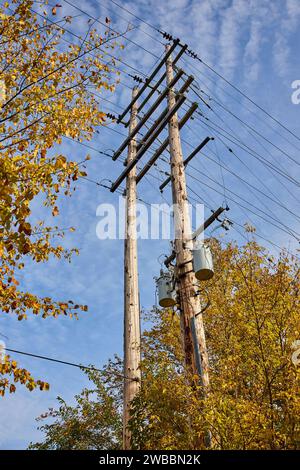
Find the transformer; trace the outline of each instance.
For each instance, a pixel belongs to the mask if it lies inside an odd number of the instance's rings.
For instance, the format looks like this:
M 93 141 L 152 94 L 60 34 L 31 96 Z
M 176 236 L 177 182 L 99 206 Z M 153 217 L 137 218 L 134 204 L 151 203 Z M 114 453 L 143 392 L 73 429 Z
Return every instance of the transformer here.
M 204 280 L 208 280 L 212 278 L 214 274 L 212 255 L 209 247 L 205 245 L 201 242 L 196 242 L 194 246 L 193 253 L 193 264 L 195 275 L 197 279 L 202 281 Z
M 164 308 L 176 306 L 176 293 L 174 289 L 173 288 L 173 283 L 171 274 L 169 272 L 165 272 L 161 271 L 160 276 L 156 281 L 158 294 L 158 301 L 160 306 Z

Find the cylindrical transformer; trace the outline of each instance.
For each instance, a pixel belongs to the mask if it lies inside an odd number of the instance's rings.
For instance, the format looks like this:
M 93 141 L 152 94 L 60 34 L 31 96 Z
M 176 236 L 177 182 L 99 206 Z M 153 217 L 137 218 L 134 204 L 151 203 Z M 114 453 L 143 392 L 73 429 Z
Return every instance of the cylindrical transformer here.
M 210 250 L 208 246 L 204 245 L 201 241 L 197 243 L 195 243 L 193 251 L 193 263 L 195 275 L 198 280 L 208 280 L 212 278 L 214 274 L 213 265 L 212 255 Z
M 167 272 L 161 272 L 160 276 L 157 280 L 158 300 L 160 306 L 164 308 L 171 307 L 173 307 L 176 303 L 176 293 L 173 288 L 171 274 Z

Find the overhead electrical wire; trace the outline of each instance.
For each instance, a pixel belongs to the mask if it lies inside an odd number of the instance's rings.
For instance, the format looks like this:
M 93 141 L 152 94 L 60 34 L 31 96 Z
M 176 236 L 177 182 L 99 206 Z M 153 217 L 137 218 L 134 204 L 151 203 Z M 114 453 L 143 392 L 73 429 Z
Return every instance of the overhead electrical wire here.
M 211 128 L 216 132 L 219 132 L 225 138 L 231 142 L 239 146 L 241 149 L 257 159 L 268 168 L 272 175 L 276 177 L 272 171 L 275 171 L 281 176 L 288 179 L 289 181 L 292 180 L 292 182 L 298 186 L 300 186 L 300 183 L 282 169 L 277 167 L 273 162 L 271 162 L 262 155 L 245 143 L 240 139 L 236 137 L 234 138 L 240 143 L 238 144 L 232 140 L 232 134 L 237 135 L 231 130 L 230 135 L 228 132 L 202 113 L 198 111 L 196 111 L 194 119 L 196 119 L 204 125 Z M 290 191 L 286 187 L 281 180 L 278 180 L 284 187 L 289 193 Z M 224 132 L 230 136 L 230 137 L 224 135 L 217 130 L 220 129 Z M 214 125 L 210 125 L 206 122 L 202 120 L 204 119 Z M 269 151 L 265 149 L 270 156 L 272 156 Z M 211 108 L 210 108 L 212 112 L 217 113 Z M 220 116 L 217 117 L 221 120 Z M 216 126 L 219 129 L 215 129 Z M 266 162 L 263 162 L 265 158 Z M 189 128 L 188 124 L 186 127 Z
M 52 362 L 70 366 L 86 370 L 88 370 L 100 372 L 104 372 L 109 375 L 114 375 L 123 379 L 131 380 L 135 380 L 122 374 L 117 372 L 108 371 L 104 371 L 100 369 L 90 366 L 85 366 L 80 364 L 62 360 L 54 358 L 47 356 L 30 353 L 5 347 L 5 351 L 11 352 L 13 353 L 35 358 L 45 360 Z
M 295 179 L 288 173 L 284 170 L 280 168 L 271 161 L 267 159 L 264 155 L 262 155 L 248 145 L 243 142 L 240 138 L 236 137 L 236 133 L 230 133 L 202 113 L 196 112 L 197 116 L 195 116 L 195 119 L 207 127 L 208 127 L 225 138 L 232 143 L 236 145 L 241 149 L 247 153 L 260 161 L 264 165 L 274 169 L 279 175 L 287 179 L 291 182 L 300 187 L 300 182 Z M 226 136 L 220 132 L 220 129 L 227 134 Z M 267 151 L 271 157 L 273 156 Z M 210 124 L 207 123 L 210 122 Z
M 201 119 L 197 119 L 204 125 L 209 128 L 223 136 L 227 140 L 235 145 L 255 158 L 263 164 L 273 169 L 277 173 L 284 178 L 298 187 L 300 187 L 300 182 L 293 177 L 289 174 L 279 168 L 263 156 L 256 151 L 252 149 L 247 145 L 238 143 L 235 138 L 229 137 L 221 132 L 217 129 L 216 130 L 215 124 L 209 124 Z M 227 133 L 224 129 L 223 131 Z M 231 140 L 234 138 L 235 140 Z
M 244 202 L 263 214 L 267 217 L 273 220 L 282 226 L 274 225 L 278 228 L 286 233 L 287 233 L 298 241 L 300 236 L 297 232 L 289 227 L 276 217 L 275 214 L 272 216 L 252 203 L 247 201 L 247 200 L 235 192 L 230 189 L 225 187 L 226 191 L 232 194 L 243 202 Z M 258 217 L 262 218 L 266 222 L 273 225 L 275 224 L 253 210 L 248 208 L 242 204 L 231 197 L 227 195 L 227 198 L 238 205 L 243 209 L 248 210 Z M 223 185 L 207 174 L 207 170 L 205 173 L 201 171 L 197 168 L 191 164 L 189 164 L 189 168 L 191 168 L 224 189 Z M 220 191 L 206 184 L 205 182 L 201 181 L 193 175 L 188 171 L 185 173 L 192 178 L 200 182 L 214 191 L 221 195 L 225 194 Z M 267 211 L 268 209 L 267 205 L 266 207 Z
M 255 232 L 255 236 L 263 240 L 268 243 L 275 248 L 279 253 L 286 252 L 298 259 L 300 260 L 300 257 L 296 255 L 296 254 L 285 248 L 283 248 L 275 243 L 271 240 L 265 237 L 256 231 Z M 230 216 L 230 220 L 234 223 L 233 224 L 232 228 L 238 232 L 247 242 L 248 240 L 246 236 L 242 233 L 236 229 L 235 225 L 239 226 L 240 228 L 245 229 L 245 226 L 241 224 L 231 217 Z M 201 198 L 197 192 L 193 191 L 194 193 L 198 198 L 198 200 L 191 198 L 189 199 L 192 199 L 196 202 L 201 202 Z
M 119 57 L 117 57 L 114 55 L 105 50 L 104 53 L 113 59 L 116 60 L 127 67 L 131 69 L 135 72 L 140 74 L 146 77 L 146 74 L 129 64 Z M 59 25 L 57 25 L 58 27 L 59 28 L 63 30 L 72 36 L 73 36 L 82 41 L 81 35 L 80 36 L 69 29 L 66 28 Z M 54 21 L 42 14 L 32 9 L 33 12 L 37 14 L 48 22 L 53 24 L 57 24 Z M 122 69 L 121 69 L 114 64 L 110 64 L 114 67 L 114 69 L 118 70 L 128 75 L 130 74 Z M 65 42 L 71 45 L 75 44 L 63 37 L 61 39 Z M 92 51 L 93 50 L 90 50 L 85 53 L 93 56 Z M 82 42 L 88 44 L 86 45 L 91 45 L 90 41 L 86 40 Z M 103 61 L 103 63 L 108 64 L 110 63 L 108 62 Z M 119 33 L 125 35 L 126 33 L 126 32 L 124 33 Z M 99 46 L 99 50 L 100 48 L 103 46 Z M 121 37 L 125 38 L 125 36 Z
M 149 37 L 156 42 L 162 45 L 164 44 L 164 43 L 148 32 L 146 30 L 142 29 L 141 25 L 138 24 L 134 26 L 136 26 L 139 27 L 140 31 L 144 34 Z M 106 9 L 106 10 L 110 12 L 114 15 L 118 17 L 127 22 L 128 20 L 123 16 L 119 14 L 114 10 L 113 11 L 106 5 L 101 4 L 101 7 Z M 126 8 L 122 8 L 125 10 L 126 12 Z M 112 3 L 114 3 L 113 1 Z M 138 17 L 137 19 L 139 19 Z
M 220 78 L 228 85 L 250 102 L 256 107 L 287 132 L 291 134 L 295 138 L 300 141 L 300 138 L 293 132 L 289 129 L 270 113 L 257 103 L 238 87 L 232 83 L 224 76 L 216 70 L 206 62 L 195 54 L 191 53 L 193 51 L 187 51 L 186 55 L 193 58 L 194 60 L 198 60 L 201 63 L 212 72 Z M 160 33 L 163 33 L 160 28 L 155 26 L 141 17 L 135 14 L 129 9 L 124 7 L 114 0 L 109 0 L 114 4 L 121 9 L 125 11 L 137 19 L 150 27 L 154 30 Z
M 211 149 L 207 150 L 210 151 L 218 158 L 219 162 L 217 162 L 206 154 L 206 153 L 202 151 L 201 154 L 216 164 L 218 164 L 221 169 L 225 169 L 225 171 L 229 172 L 239 179 L 241 181 L 256 191 L 268 198 L 273 202 L 287 211 L 297 218 L 300 218 L 296 213 L 292 211 L 286 206 L 281 202 L 280 198 L 275 195 L 267 186 L 266 188 L 266 182 L 262 182 L 262 180 L 258 177 L 256 173 L 251 170 L 244 160 L 239 157 L 233 150 L 229 148 L 219 136 L 215 136 L 215 141 L 219 140 L 226 149 L 226 151 L 230 151 L 230 153 L 234 155 L 242 165 L 246 167 L 246 168 L 257 181 L 272 194 L 273 198 L 255 186 L 239 176 L 224 163 L 222 165 L 219 157 L 216 152 Z M 195 135 L 197 135 L 196 131 L 194 131 L 189 125 L 185 126 Z M 287 191 L 289 191 L 287 187 L 274 175 L 275 178 L 280 182 Z M 224 180 L 223 183 L 224 186 Z
M 260 182 L 273 196 L 275 198 L 279 201 L 279 199 L 273 192 L 270 188 L 266 187 L 266 182 L 262 182 L 256 173 L 255 173 L 247 166 L 245 162 L 238 157 L 234 152 L 232 152 L 239 160 L 248 170 L 256 180 Z M 215 115 L 222 123 L 224 125 L 229 129 L 231 135 L 235 136 L 236 140 L 243 145 L 245 145 L 243 141 L 238 137 L 236 133 L 222 117 L 211 107 L 211 110 Z M 295 195 L 289 189 L 274 173 L 273 170 L 268 167 L 266 167 L 271 174 L 284 188 L 297 202 L 299 202 Z M 251 131 L 248 131 L 250 134 L 263 149 L 272 157 L 270 153 L 258 139 L 252 135 Z M 224 142 L 220 136 L 219 139 L 226 148 L 226 149 L 230 150 L 228 146 Z M 222 127 L 214 123 L 218 128 L 226 132 Z M 277 163 L 282 169 L 282 165 L 278 161 Z
M 202 63 L 202 64 L 210 70 L 230 86 L 236 91 L 240 94 L 266 115 L 275 122 L 281 127 L 295 138 L 300 141 L 300 138 L 293 132 L 267 111 L 261 106 L 254 101 L 253 99 L 248 96 L 240 89 L 235 85 L 233 84 L 221 74 L 214 69 L 214 68 L 204 61 L 198 57 L 194 58 Z
M 254 207 L 255 211 L 237 201 L 231 196 L 228 195 L 227 198 L 239 206 L 252 213 L 266 222 L 274 226 L 283 232 L 286 233 L 294 238 L 299 242 L 300 234 L 291 229 L 277 219 L 274 220 L 283 226 L 278 225 L 271 221 L 265 218 L 267 217 L 275 219 L 266 213 L 266 212 L 247 201 L 243 198 L 227 188 L 227 192 L 230 192 L 240 199 L 253 207 Z M 194 176 L 196 175 L 186 172 L 188 176 L 211 189 L 221 195 L 223 195 L 223 193 L 215 188 L 209 185 L 205 182 Z M 205 174 L 191 165 L 190 164 L 190 168 L 204 175 L 206 178 L 211 179 Z M 212 180 L 215 184 L 220 185 L 216 180 Z M 264 216 L 256 212 L 257 210 L 263 213 Z
M 96 22 L 102 25 L 102 26 L 106 27 L 109 26 L 105 23 L 104 23 L 94 16 L 78 7 L 68 0 L 63 0 L 64 2 L 68 4 L 82 13 L 86 15 L 92 19 Z M 145 48 L 139 44 L 127 37 L 124 38 L 129 42 L 133 44 L 137 47 L 141 48 L 144 52 L 146 52 L 151 55 L 157 59 L 158 57 L 157 55 L 150 51 L 149 51 Z M 110 26 L 109 25 L 110 30 L 117 34 L 121 34 L 119 32 L 115 30 Z
M 255 179 L 261 183 L 265 189 L 267 189 L 273 197 L 279 201 L 279 199 L 267 185 L 266 187 L 266 182 L 262 182 L 258 175 L 249 168 L 245 161 L 238 157 L 235 151 L 225 143 L 220 135 L 221 135 L 232 143 L 237 143 L 232 141 L 232 137 L 234 136 L 235 140 L 242 145 L 235 144 L 240 147 L 239 148 L 247 153 L 251 156 L 253 155 L 247 151 L 249 148 L 252 152 L 256 150 L 253 150 L 247 145 L 239 138 L 237 136 L 236 132 L 232 130 L 228 123 L 223 122 L 229 129 L 232 133 L 228 133 L 225 129 L 221 127 L 217 124 L 213 122 L 214 126 L 231 136 L 231 139 L 225 136 L 221 132 L 217 130 L 218 139 L 220 140 L 226 149 L 230 152 L 245 166 Z M 273 178 L 275 178 L 291 196 L 298 202 L 299 202 L 297 198 L 294 193 L 290 191 L 290 190 L 282 180 L 278 178 L 274 171 L 276 172 L 276 165 L 274 169 L 268 165 L 269 161 L 267 160 L 268 163 L 264 164 L 264 161 L 259 162 L 269 171 Z M 217 117 L 223 121 L 223 119 L 219 116 Z M 262 159 L 265 157 L 259 154 Z M 283 176 L 280 172 L 278 176 Z M 200 122 L 204 124 L 202 120 Z
M 69 1 L 69 3 L 70 3 L 70 2 Z
M 72 4 L 70 5 L 75 6 L 70 2 L 69 2 L 66 0 L 65 0 L 66 2 L 67 3 Z M 142 21 L 142 19 L 138 17 L 136 18 L 139 19 Z M 79 10 L 81 9 L 76 8 Z M 127 11 L 130 13 L 132 12 Z M 94 19 L 96 18 L 91 17 Z M 117 2 L 112 2 L 115 3 Z M 84 11 L 83 13 L 85 13 Z M 88 16 L 90 16 L 89 14 Z M 133 16 L 135 16 L 134 14 Z M 149 52 L 148 50 L 147 52 Z
M 300 166 L 300 161 L 298 161 L 282 149 L 279 147 L 258 131 L 226 107 L 223 102 L 212 97 L 212 100 L 226 112 L 232 116 L 237 120 L 244 126 L 251 130 L 260 137 L 265 140 L 268 144 L 272 145 L 275 149 L 279 151 L 284 155 L 290 159 L 294 163 Z M 191 84 L 191 88 L 194 93 L 200 98 L 201 98 L 199 93 L 195 90 L 193 86 Z
M 279 202 L 277 201 L 279 200 L 274 199 L 263 191 L 244 179 L 226 165 L 221 163 L 220 162 L 215 160 L 204 152 L 201 152 L 201 155 L 208 159 L 217 165 L 221 166 L 221 168 L 230 173 L 234 176 L 240 181 L 259 193 L 270 200 L 275 204 L 282 208 L 298 219 L 300 220 L 300 216 L 296 213 L 292 211 L 287 207 Z
M 285 228 L 287 230 L 281 229 L 298 240 L 297 235 L 299 235 L 299 234 L 289 227 L 288 227 L 275 217 L 272 217 L 264 211 L 262 209 L 258 208 L 252 204 L 247 201 L 242 197 L 236 193 L 234 193 L 235 196 L 249 204 L 253 206 L 256 210 L 260 211 L 268 217 L 272 219 L 277 222 Z M 256 214 L 256 213 L 252 211 L 253 213 L 259 217 L 261 217 L 260 214 Z M 247 210 L 247 207 L 243 206 L 242 207 L 240 203 L 240 206 Z M 279 226 L 275 225 L 276 227 L 280 228 Z M 218 185 L 219 183 L 214 180 Z M 267 220 L 266 221 L 270 223 L 272 223 Z M 233 191 L 229 190 L 227 190 L 231 192 Z
M 256 106 L 257 106 L 270 117 L 278 124 L 280 125 L 286 130 L 291 133 L 288 129 L 277 120 L 275 119 L 261 107 L 254 102 L 253 100 L 248 97 L 236 87 L 230 83 L 230 82 L 215 71 L 209 66 L 200 59 L 197 60 L 199 60 L 209 67 L 229 84 L 245 97 L 250 101 Z M 131 11 L 126 8 L 123 7 L 116 2 L 112 2 L 117 6 L 122 9 L 126 11 L 133 16 L 151 27 L 157 31 L 161 31 L 152 25 L 151 25 L 138 16 L 133 14 Z M 294 135 L 293 132 L 292 135 Z M 293 161 L 295 161 L 294 158 Z M 281 150 L 283 149 L 278 149 Z
M 33 33 L 37 31 L 40 31 L 49 27 L 51 25 L 46 24 L 33 29 L 30 31 L 19 35 L 13 39 L 14 41 L 17 39 L 28 36 Z M 65 18 L 62 19 L 52 23 L 56 25 L 57 25 L 63 22 L 67 22 Z M 8 39 L 8 40 L 0 42 L 0 46 L 4 45 L 12 41 L 12 39 Z M 77 18 L 83 15 L 81 14 L 79 14 L 72 17 L 73 18 Z M 14 11 L 10 8 L 7 8 L 12 11 Z
M 236 96 L 228 92 L 226 88 L 222 87 L 219 83 L 214 80 L 208 75 L 206 75 L 202 70 L 199 74 L 212 83 L 214 87 L 216 95 L 220 90 L 231 99 L 235 101 L 239 106 L 239 107 L 243 108 L 248 112 L 252 114 L 256 121 L 258 120 L 265 126 L 275 133 L 287 142 L 291 146 L 300 152 L 300 149 L 295 143 L 288 139 L 286 135 L 285 135 L 279 131 L 278 127 L 275 129 L 268 120 L 262 118 L 259 114 L 249 107 L 242 101 L 238 100 Z M 192 87 L 197 87 L 200 92 L 206 95 L 209 101 L 214 100 L 213 96 L 214 94 L 209 86 L 201 79 L 202 83 L 211 94 L 207 94 L 198 81 L 195 79 Z M 185 61 L 184 62 L 186 67 L 193 71 L 193 69 L 191 65 Z M 199 96 L 202 101 L 203 99 L 200 94 Z
M 121 5 L 114 0 L 110 0 L 111 4 L 112 3 L 124 11 L 125 11 L 131 15 L 151 28 L 155 31 L 158 32 L 160 32 L 160 30 L 152 24 L 139 16 L 130 11 L 129 9 Z

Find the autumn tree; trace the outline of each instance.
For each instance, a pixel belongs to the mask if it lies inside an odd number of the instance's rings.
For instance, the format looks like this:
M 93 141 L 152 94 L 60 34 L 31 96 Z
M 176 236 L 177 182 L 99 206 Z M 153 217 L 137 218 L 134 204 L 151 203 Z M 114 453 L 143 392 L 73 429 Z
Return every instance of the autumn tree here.
M 91 388 L 86 388 L 79 394 L 75 396 L 76 405 L 70 406 L 62 398 L 58 396 L 58 408 L 49 410 L 36 419 L 41 424 L 39 428 L 45 435 L 45 441 L 38 443 L 31 443 L 28 449 L 45 450 L 90 450 L 121 449 L 122 441 L 122 416 L 121 412 L 122 400 L 122 370 L 122 365 L 116 357 L 102 371 L 90 370 L 84 370 L 91 382 Z
M 47 7 L 47 1 L 39 4 L 30 0 L 10 0 L 0 7 L 0 180 L 0 300 L 2 313 L 16 315 L 20 321 L 30 314 L 39 315 L 43 318 L 61 315 L 75 315 L 80 309 L 85 311 L 88 307 L 68 301 L 60 301 L 23 291 L 17 280 L 17 274 L 29 258 L 37 263 L 47 261 L 50 256 L 69 259 L 76 250 L 67 250 L 54 239 L 59 230 L 56 226 L 46 226 L 43 221 L 33 222 L 32 204 L 35 199 L 43 200 L 45 211 L 50 211 L 54 218 L 59 212 L 59 196 L 70 196 L 78 179 L 86 175 L 82 166 L 84 162 L 73 161 L 69 155 L 63 155 L 61 148 L 64 138 L 79 140 L 90 139 L 100 126 L 105 125 L 106 117 L 94 94 L 107 90 L 113 93 L 117 77 L 112 51 L 118 46 L 118 38 L 109 27 L 109 19 L 105 19 L 107 26 L 99 33 L 93 24 L 87 22 L 85 36 L 75 38 L 69 34 L 72 18 L 67 16 L 57 21 L 57 12 L 62 6 Z M 6 389 L 15 390 L 14 382 L 21 382 L 31 390 L 39 385 L 41 389 L 49 387 L 46 383 L 34 380 L 28 371 L 18 367 L 17 363 L 7 356 L 5 361 L 0 366 L 0 394 L 4 394 Z
M 215 276 L 211 281 L 199 283 L 199 290 L 204 310 L 204 320 L 209 354 L 211 390 L 207 398 L 202 400 L 201 386 L 196 390 L 187 386 L 183 370 L 182 350 L 180 343 L 178 316 L 170 312 L 155 311 L 155 324 L 151 331 L 145 334 L 144 345 L 143 376 L 146 383 L 135 403 L 135 412 L 132 424 L 135 446 L 148 449 L 196 449 L 203 440 L 205 432 L 211 431 L 213 449 L 300 449 L 300 397 L 299 390 L 300 380 L 299 369 L 292 361 L 294 342 L 300 338 L 299 291 L 299 259 L 283 251 L 278 259 L 272 256 L 252 239 L 242 248 L 231 242 L 224 248 L 216 241 L 211 241 L 214 256 Z
M 215 275 L 212 281 L 199 283 L 199 291 L 202 301 L 210 362 L 211 389 L 207 398 L 203 399 L 201 385 L 196 389 L 187 385 L 180 335 L 180 324 L 177 312 L 155 309 L 145 316 L 152 324 L 151 328 L 143 333 L 142 341 L 143 355 L 142 366 L 143 387 L 134 402 L 134 412 L 130 424 L 132 431 L 134 447 L 144 449 L 200 449 L 205 433 L 209 430 L 212 435 L 213 449 L 300 449 L 300 394 L 299 365 L 292 362 L 295 341 L 300 339 L 299 290 L 299 260 L 284 250 L 277 259 L 251 239 L 243 248 L 232 242 L 223 247 L 215 240 L 211 240 L 211 247 L 214 255 Z M 60 421 L 42 428 L 46 434 L 46 439 L 35 447 L 43 445 L 47 448 L 61 448 L 62 443 L 59 432 L 68 425 L 68 421 L 60 414 Z M 120 379 L 120 361 L 108 364 L 110 373 L 100 385 L 105 385 L 108 394 L 119 387 L 119 397 L 123 391 Z M 79 440 L 72 443 L 73 448 L 82 444 Z M 100 411 L 100 429 L 104 425 Z M 115 409 L 121 410 L 119 401 Z M 95 416 L 95 431 L 97 428 L 97 417 Z

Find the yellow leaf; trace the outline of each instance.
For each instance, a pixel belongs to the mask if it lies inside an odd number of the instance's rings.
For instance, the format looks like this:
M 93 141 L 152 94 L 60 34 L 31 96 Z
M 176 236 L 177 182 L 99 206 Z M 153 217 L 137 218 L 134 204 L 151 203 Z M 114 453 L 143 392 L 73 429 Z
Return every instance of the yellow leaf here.
M 52 211 L 52 215 L 55 216 L 57 216 L 59 214 L 59 210 L 57 206 L 55 206 Z

